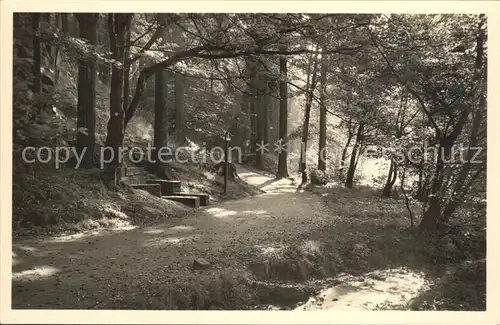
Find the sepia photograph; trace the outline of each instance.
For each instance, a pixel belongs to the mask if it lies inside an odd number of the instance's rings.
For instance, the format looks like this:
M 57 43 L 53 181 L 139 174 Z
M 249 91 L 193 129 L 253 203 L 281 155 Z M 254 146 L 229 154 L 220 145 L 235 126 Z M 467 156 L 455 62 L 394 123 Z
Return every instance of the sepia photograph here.
M 11 187 L 12 237 L 10 291 L 12 310 L 149 310 L 353 311 L 486 311 L 486 204 L 488 15 L 467 13 L 408 14 L 404 13 L 254 12 L 93 12 L 90 5 L 87 12 L 13 12 L 12 51 L 12 182 L 1 187 Z

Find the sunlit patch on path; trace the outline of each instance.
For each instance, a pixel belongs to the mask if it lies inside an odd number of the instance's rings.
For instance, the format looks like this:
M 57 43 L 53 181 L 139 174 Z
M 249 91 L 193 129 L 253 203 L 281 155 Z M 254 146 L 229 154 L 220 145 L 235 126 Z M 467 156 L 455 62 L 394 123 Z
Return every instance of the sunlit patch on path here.
M 360 276 L 344 275 L 336 278 L 336 283 L 341 282 L 341 284 L 331 286 L 324 289 L 317 295 L 311 298 L 306 302 L 298 306 L 295 310 L 323 310 L 327 309 L 336 310 L 357 310 L 404 309 L 409 301 L 420 293 L 428 288 L 429 283 L 422 273 L 417 273 L 401 268 L 396 268 L 370 272 Z

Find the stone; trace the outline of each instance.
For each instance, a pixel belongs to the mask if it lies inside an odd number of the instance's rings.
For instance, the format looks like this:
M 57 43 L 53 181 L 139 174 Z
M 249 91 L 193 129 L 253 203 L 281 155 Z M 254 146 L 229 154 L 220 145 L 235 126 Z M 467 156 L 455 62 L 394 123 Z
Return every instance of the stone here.
M 212 265 L 208 261 L 202 258 L 197 258 L 199 259 L 195 259 L 193 263 L 193 268 L 199 270 L 206 269 L 210 267 Z

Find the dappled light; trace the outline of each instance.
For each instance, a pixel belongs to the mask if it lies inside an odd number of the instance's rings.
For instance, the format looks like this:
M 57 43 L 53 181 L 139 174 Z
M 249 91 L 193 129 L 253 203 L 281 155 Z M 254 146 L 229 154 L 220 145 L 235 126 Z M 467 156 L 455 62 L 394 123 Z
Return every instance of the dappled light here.
M 262 215 L 267 213 L 267 211 L 265 210 L 246 210 L 241 212 L 244 214 L 247 214 Z
M 190 235 L 186 236 L 179 236 L 177 237 L 173 236 L 167 237 L 163 237 L 148 239 L 145 240 L 142 245 L 146 247 L 162 247 L 166 245 L 181 245 L 186 244 L 193 240 L 197 239 L 199 237 L 196 235 Z
M 159 228 L 149 227 L 144 230 L 144 233 L 150 235 L 171 234 L 183 233 L 188 232 L 195 230 L 195 228 L 191 226 L 178 225 L 180 226 L 175 226 L 167 228 Z
M 305 255 L 317 255 L 321 254 L 321 242 L 317 240 L 306 240 L 297 248 Z
M 392 269 L 379 270 L 363 274 L 359 276 L 340 276 L 335 279 L 343 284 L 332 286 L 322 290 L 319 294 L 311 298 L 306 302 L 296 307 L 296 310 L 337 310 L 341 311 L 358 310 L 383 310 L 406 309 L 408 303 L 420 293 L 426 290 L 430 284 L 423 274 L 400 268 Z
M 249 171 L 247 172 L 241 172 L 237 174 L 241 177 L 247 178 L 258 179 L 259 179 L 259 175 L 256 175 L 256 174 Z
M 51 266 L 44 265 L 40 266 L 36 266 L 34 269 L 29 270 L 25 270 L 18 272 L 12 272 L 12 279 L 15 281 L 29 281 L 38 280 L 55 275 L 56 273 L 60 272 L 60 269 Z
M 18 245 L 14 246 L 21 251 L 33 252 L 37 252 L 38 250 L 38 248 L 26 246 Z
M 22 264 L 22 261 L 15 252 L 12 252 L 12 265 L 13 267 L 20 264 L 21 262 Z
M 125 226 L 114 228 L 110 230 L 101 231 L 97 230 L 89 231 L 91 232 L 86 232 L 74 233 L 70 235 L 63 235 L 45 239 L 44 242 L 47 243 L 53 243 L 76 242 L 83 241 L 88 238 L 92 238 L 96 237 L 105 236 L 106 232 L 117 233 L 128 231 L 132 230 L 137 228 L 137 226 L 129 225 L 125 225 Z
M 145 230 L 144 232 L 145 234 L 154 235 L 158 235 L 164 233 L 164 230 L 162 229 L 152 229 L 150 230 Z
M 237 215 L 237 212 L 220 208 L 212 208 L 205 210 L 214 217 L 223 219 L 228 217 Z
M 259 252 L 265 257 L 270 257 L 277 256 L 281 255 L 281 254 L 286 247 L 284 246 L 271 246 L 259 245 L 254 246 L 261 251 Z

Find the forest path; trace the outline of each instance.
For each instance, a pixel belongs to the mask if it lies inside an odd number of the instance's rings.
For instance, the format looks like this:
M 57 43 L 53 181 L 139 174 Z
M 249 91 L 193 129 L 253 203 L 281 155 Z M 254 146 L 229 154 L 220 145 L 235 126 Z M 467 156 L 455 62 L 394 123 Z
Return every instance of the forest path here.
M 187 278 L 197 274 L 233 270 L 246 270 L 251 253 L 274 247 L 281 247 L 296 240 L 301 235 L 317 227 L 327 216 L 317 195 L 307 192 L 298 192 L 290 179 L 275 180 L 238 165 L 238 173 L 241 179 L 264 190 L 265 194 L 221 203 L 196 210 L 190 215 L 180 218 L 170 218 L 154 226 L 96 232 L 57 238 L 21 240 L 13 243 L 13 308 L 102 308 L 119 305 L 121 301 L 134 295 L 136 288 L 142 288 L 145 284 L 164 283 L 171 281 L 180 282 L 185 274 Z M 193 271 L 192 264 L 196 258 L 205 258 L 213 267 L 204 271 Z
M 12 308 L 89 308 L 110 309 L 165 308 L 165 295 L 170 294 L 172 285 L 196 292 L 202 292 L 208 287 L 220 289 L 220 283 L 212 282 L 222 274 L 250 274 L 250 269 L 256 274 L 252 265 L 261 265 L 263 259 L 272 258 L 289 248 L 307 249 L 314 256 L 320 242 L 349 235 L 339 222 L 348 221 L 358 232 L 360 225 L 355 220 L 333 215 L 324 203 L 322 197 L 311 192 L 298 190 L 290 179 L 276 180 L 238 165 L 237 172 L 241 179 L 264 190 L 264 194 L 201 208 L 182 218 L 170 218 L 154 226 L 89 233 L 58 238 L 22 240 L 13 243 L 13 289 Z M 360 276 L 338 275 L 335 281 L 324 279 L 321 290 L 309 291 L 296 298 L 303 303 L 295 306 L 297 310 L 333 309 L 338 310 L 358 310 L 375 309 L 384 303 L 403 304 L 416 295 L 426 282 L 421 274 L 410 272 L 403 268 L 378 270 Z M 282 298 L 287 300 L 291 292 L 285 286 L 284 291 L 275 292 L 268 308 L 280 308 Z M 193 262 L 201 257 L 210 263 L 209 269 L 193 270 Z M 161 297 L 154 303 L 149 300 L 160 292 Z M 319 252 L 329 264 L 330 255 Z M 363 241 L 362 235 L 356 235 L 357 242 Z M 275 279 L 282 279 L 282 272 Z

